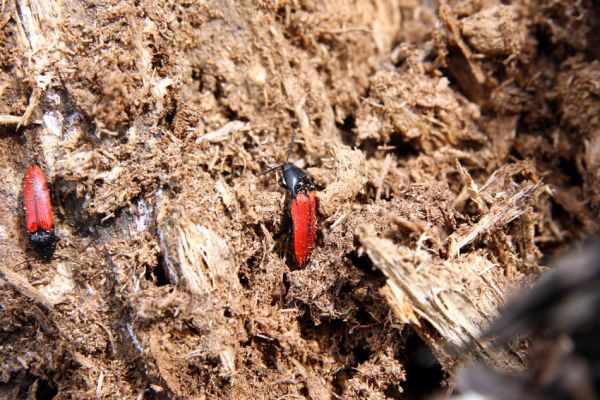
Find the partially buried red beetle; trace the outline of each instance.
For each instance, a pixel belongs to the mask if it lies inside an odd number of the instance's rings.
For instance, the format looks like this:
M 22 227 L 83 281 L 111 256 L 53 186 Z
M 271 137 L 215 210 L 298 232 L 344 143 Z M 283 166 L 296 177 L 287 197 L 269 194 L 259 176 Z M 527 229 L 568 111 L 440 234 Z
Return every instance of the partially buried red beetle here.
M 293 249 L 295 261 L 300 266 L 304 265 L 310 256 L 311 250 L 315 240 L 316 230 L 316 209 L 317 203 L 315 190 L 316 188 L 306 172 L 292 163 L 288 162 L 294 144 L 295 136 L 295 131 L 294 131 L 286 160 L 282 165 L 270 169 L 262 174 L 265 174 L 281 168 L 283 173 L 283 180 L 280 185 L 290 191 L 290 201 L 288 207 L 292 224 L 291 231 L 293 242 Z
M 23 195 L 26 227 L 29 239 L 38 253 L 44 258 L 51 258 L 55 250 L 56 242 L 60 239 L 53 233 L 54 225 L 54 220 L 50 195 L 46 178 L 42 170 L 39 166 L 34 164 L 29 167 L 25 176 Z

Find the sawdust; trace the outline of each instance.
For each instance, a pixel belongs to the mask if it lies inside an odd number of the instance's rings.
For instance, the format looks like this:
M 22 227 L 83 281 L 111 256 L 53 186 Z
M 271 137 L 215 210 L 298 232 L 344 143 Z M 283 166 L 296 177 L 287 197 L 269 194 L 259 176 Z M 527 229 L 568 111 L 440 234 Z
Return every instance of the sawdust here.
M 416 398 L 453 388 L 455 366 L 478 357 L 507 370 L 526 368 L 527 347 L 497 352 L 482 342 L 463 355 L 460 348 L 487 327 L 514 288 L 529 285 L 544 269 L 545 259 L 597 230 L 600 205 L 600 119 L 598 8 L 588 2 L 546 2 L 448 1 L 420 4 L 412 1 L 254 2 L 194 2 L 144 1 L 135 6 L 124 2 L 61 2 L 6 0 L 0 12 L 0 205 L 5 216 L 0 223 L 0 322 L 0 398 L 34 398 Z M 273 175 L 258 174 L 284 161 L 293 128 L 299 133 L 290 160 L 308 171 L 318 186 L 318 236 L 308 265 L 299 269 L 290 262 L 286 196 Z M 52 261 L 39 260 L 27 243 L 21 203 L 23 173 L 34 160 L 42 165 L 52 185 L 58 247 Z

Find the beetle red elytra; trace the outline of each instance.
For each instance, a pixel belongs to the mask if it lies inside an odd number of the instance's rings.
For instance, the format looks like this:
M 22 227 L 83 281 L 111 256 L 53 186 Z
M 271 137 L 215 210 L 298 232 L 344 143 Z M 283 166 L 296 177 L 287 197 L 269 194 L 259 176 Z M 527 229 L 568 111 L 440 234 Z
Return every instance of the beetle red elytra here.
M 306 172 L 288 161 L 295 141 L 295 130 L 294 130 L 285 162 L 260 174 L 263 175 L 281 168 L 283 176 L 283 179 L 280 185 L 290 192 L 290 198 L 288 206 L 288 212 L 292 222 L 291 231 L 293 246 L 294 259 L 297 265 L 301 266 L 305 264 L 310 256 L 311 250 L 315 240 L 316 230 L 316 211 L 317 205 L 316 192 L 316 187 Z
M 294 254 L 297 265 L 303 265 L 308 259 L 315 240 L 316 228 L 316 196 L 314 191 L 305 194 L 300 192 L 291 202 L 290 212 L 293 223 L 293 232 L 292 236 L 294 245 Z
M 40 256 L 47 259 L 51 258 L 55 249 L 56 243 L 59 239 L 54 233 L 54 219 L 49 189 L 45 175 L 41 168 L 37 165 L 33 164 L 28 169 L 25 175 L 23 194 L 23 202 L 25 214 L 25 220 L 28 237 L 33 246 Z

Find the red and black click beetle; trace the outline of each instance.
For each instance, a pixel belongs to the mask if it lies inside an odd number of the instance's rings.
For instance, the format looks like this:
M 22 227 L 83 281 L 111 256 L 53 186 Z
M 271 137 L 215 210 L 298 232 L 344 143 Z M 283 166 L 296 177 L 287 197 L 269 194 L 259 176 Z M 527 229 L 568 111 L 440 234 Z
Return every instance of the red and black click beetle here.
M 28 237 L 36 251 L 44 258 L 50 259 L 54 252 L 56 243 L 60 239 L 53 233 L 54 225 L 54 219 L 49 190 L 45 175 L 41 168 L 37 165 L 33 164 L 28 169 L 25 176 L 23 194 L 23 200 L 25 215 L 25 220 Z
M 311 250 L 315 240 L 316 230 L 316 211 L 317 205 L 316 192 L 316 187 L 306 172 L 288 161 L 295 141 L 295 131 L 294 131 L 285 162 L 279 166 L 269 169 L 260 175 L 263 175 L 281 168 L 283 176 L 283 179 L 280 185 L 290 192 L 290 200 L 288 206 L 288 211 L 292 221 L 291 231 L 293 243 L 293 251 L 296 264 L 300 266 L 304 265 L 310 256 Z

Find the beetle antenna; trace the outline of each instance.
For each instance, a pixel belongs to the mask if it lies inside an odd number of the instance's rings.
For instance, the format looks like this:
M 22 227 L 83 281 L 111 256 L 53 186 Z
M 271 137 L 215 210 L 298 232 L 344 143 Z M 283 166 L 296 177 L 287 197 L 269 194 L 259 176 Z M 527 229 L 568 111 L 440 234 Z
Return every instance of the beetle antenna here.
M 284 165 L 282 164 L 281 164 L 274 167 L 270 168 L 263 172 L 257 175 L 257 176 L 261 176 L 267 174 L 276 170 L 282 167 Z
M 292 137 L 291 142 L 288 148 L 285 164 L 286 163 L 288 162 L 292 152 L 294 144 L 295 144 L 296 133 L 296 129 L 292 129 Z M 276 166 L 271 168 L 270 168 L 263 172 L 257 175 L 257 176 L 261 176 L 267 174 L 276 170 L 283 167 L 284 164 L 280 164 Z
M 294 144 L 295 144 L 296 133 L 296 129 L 293 129 L 292 132 L 292 138 L 287 152 L 286 163 L 288 162 L 292 152 Z

